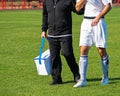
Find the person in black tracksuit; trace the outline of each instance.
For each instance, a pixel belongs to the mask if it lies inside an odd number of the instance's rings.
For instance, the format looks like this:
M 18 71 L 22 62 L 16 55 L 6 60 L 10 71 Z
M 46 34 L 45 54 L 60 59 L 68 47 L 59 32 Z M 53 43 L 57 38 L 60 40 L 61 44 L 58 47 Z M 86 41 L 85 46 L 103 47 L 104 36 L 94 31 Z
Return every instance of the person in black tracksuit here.
M 52 65 L 52 74 L 51 72 L 52 80 L 53 80 L 51 84 L 51 85 L 58 84 L 62 84 L 62 79 L 61 75 L 62 67 L 62 63 L 60 55 L 60 51 L 61 52 L 63 56 L 64 56 L 66 60 L 68 65 L 69 65 L 70 69 L 72 72 L 74 77 L 74 81 L 80 80 L 79 79 L 80 77 L 79 72 L 79 68 L 77 63 L 76 62 L 73 51 L 72 42 L 72 14 L 71 16 L 72 11 L 75 12 L 76 12 L 75 7 L 75 1 L 71 0 L 44 0 L 43 5 L 43 10 L 42 27 L 42 32 L 41 37 L 48 38 L 50 50 L 51 61 Z M 48 30 L 48 35 L 47 33 Z

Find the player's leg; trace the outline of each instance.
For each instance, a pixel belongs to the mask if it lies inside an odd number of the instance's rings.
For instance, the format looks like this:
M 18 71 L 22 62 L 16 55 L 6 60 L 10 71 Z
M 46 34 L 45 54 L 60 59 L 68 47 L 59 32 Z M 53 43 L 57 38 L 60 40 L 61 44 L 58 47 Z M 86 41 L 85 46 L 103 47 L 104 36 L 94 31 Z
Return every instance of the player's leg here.
M 80 54 L 81 52 L 79 63 L 80 77 L 80 79 L 78 83 L 73 86 L 74 87 L 79 87 L 86 86 L 87 85 L 86 76 L 87 69 L 88 63 L 88 52 L 90 47 L 88 46 L 81 46 L 80 49 Z
M 109 61 L 108 63 L 109 60 L 108 55 L 106 49 L 107 35 L 107 29 L 106 24 L 103 18 L 101 19 L 100 20 L 96 27 L 94 27 L 94 31 L 95 33 L 94 34 L 96 47 L 98 48 L 98 51 L 101 57 L 101 62 L 102 66 L 103 76 L 101 83 L 104 84 L 108 84 L 108 69 Z
M 88 52 L 90 47 L 88 46 L 81 46 L 80 49 L 81 55 L 80 56 L 79 65 L 81 66 L 79 66 L 81 78 L 82 81 L 86 81 L 86 74 L 88 62 Z
M 109 57 L 107 53 L 105 48 L 98 48 L 98 51 L 101 57 L 101 61 L 102 67 L 103 75 L 101 83 L 102 84 L 104 85 L 109 83 L 108 75 L 109 61 Z
M 81 27 L 80 42 L 80 56 L 79 63 L 80 77 L 80 81 L 73 86 L 73 87 L 77 87 L 86 86 L 86 81 L 87 83 L 86 79 L 86 75 L 88 63 L 88 54 L 90 47 L 92 44 L 92 40 L 91 35 L 92 37 L 91 32 L 92 34 L 91 30 L 89 30 L 91 25 L 90 21 L 85 19 L 82 23 Z

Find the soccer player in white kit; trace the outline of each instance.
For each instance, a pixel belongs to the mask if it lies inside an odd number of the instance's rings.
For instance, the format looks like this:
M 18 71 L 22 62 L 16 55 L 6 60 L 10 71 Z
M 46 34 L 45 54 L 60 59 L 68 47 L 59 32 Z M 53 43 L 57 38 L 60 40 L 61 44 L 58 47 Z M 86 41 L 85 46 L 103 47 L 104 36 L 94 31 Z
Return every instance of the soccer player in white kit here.
M 109 58 L 108 54 L 106 50 L 107 32 L 106 24 L 104 20 L 104 17 L 111 8 L 111 4 L 110 0 L 79 0 L 76 4 L 76 10 L 79 11 L 84 5 L 85 3 L 85 7 L 84 18 L 81 25 L 80 43 L 79 45 L 80 47 L 80 58 L 79 62 L 80 76 L 80 80 L 72 87 L 82 87 L 87 85 L 86 74 L 88 62 L 88 54 L 90 47 L 94 44 L 96 47 L 98 51 L 101 58 L 101 61 L 103 74 L 101 82 L 102 85 L 108 84 L 109 82 L 108 74 Z

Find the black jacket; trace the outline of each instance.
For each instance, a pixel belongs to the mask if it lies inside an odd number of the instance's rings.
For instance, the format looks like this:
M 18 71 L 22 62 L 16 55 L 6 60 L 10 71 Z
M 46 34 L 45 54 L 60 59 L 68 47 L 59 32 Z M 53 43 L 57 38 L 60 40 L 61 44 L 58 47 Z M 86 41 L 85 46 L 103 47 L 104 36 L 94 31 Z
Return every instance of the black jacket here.
M 48 35 L 57 36 L 61 35 L 72 34 L 72 17 L 71 13 L 72 11 L 75 12 L 75 1 L 73 0 L 44 0 L 43 5 L 43 11 L 42 26 L 42 31 L 45 31 L 45 33 L 48 29 Z M 55 1 L 57 2 L 54 2 Z

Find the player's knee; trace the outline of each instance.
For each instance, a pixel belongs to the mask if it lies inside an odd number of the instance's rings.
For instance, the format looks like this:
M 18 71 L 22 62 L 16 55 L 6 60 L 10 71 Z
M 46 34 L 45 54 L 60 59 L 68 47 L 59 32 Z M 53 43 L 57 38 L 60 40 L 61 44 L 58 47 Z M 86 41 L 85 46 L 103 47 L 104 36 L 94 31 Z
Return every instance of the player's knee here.
M 88 55 L 89 47 L 85 46 L 82 46 L 80 50 L 81 55 Z

